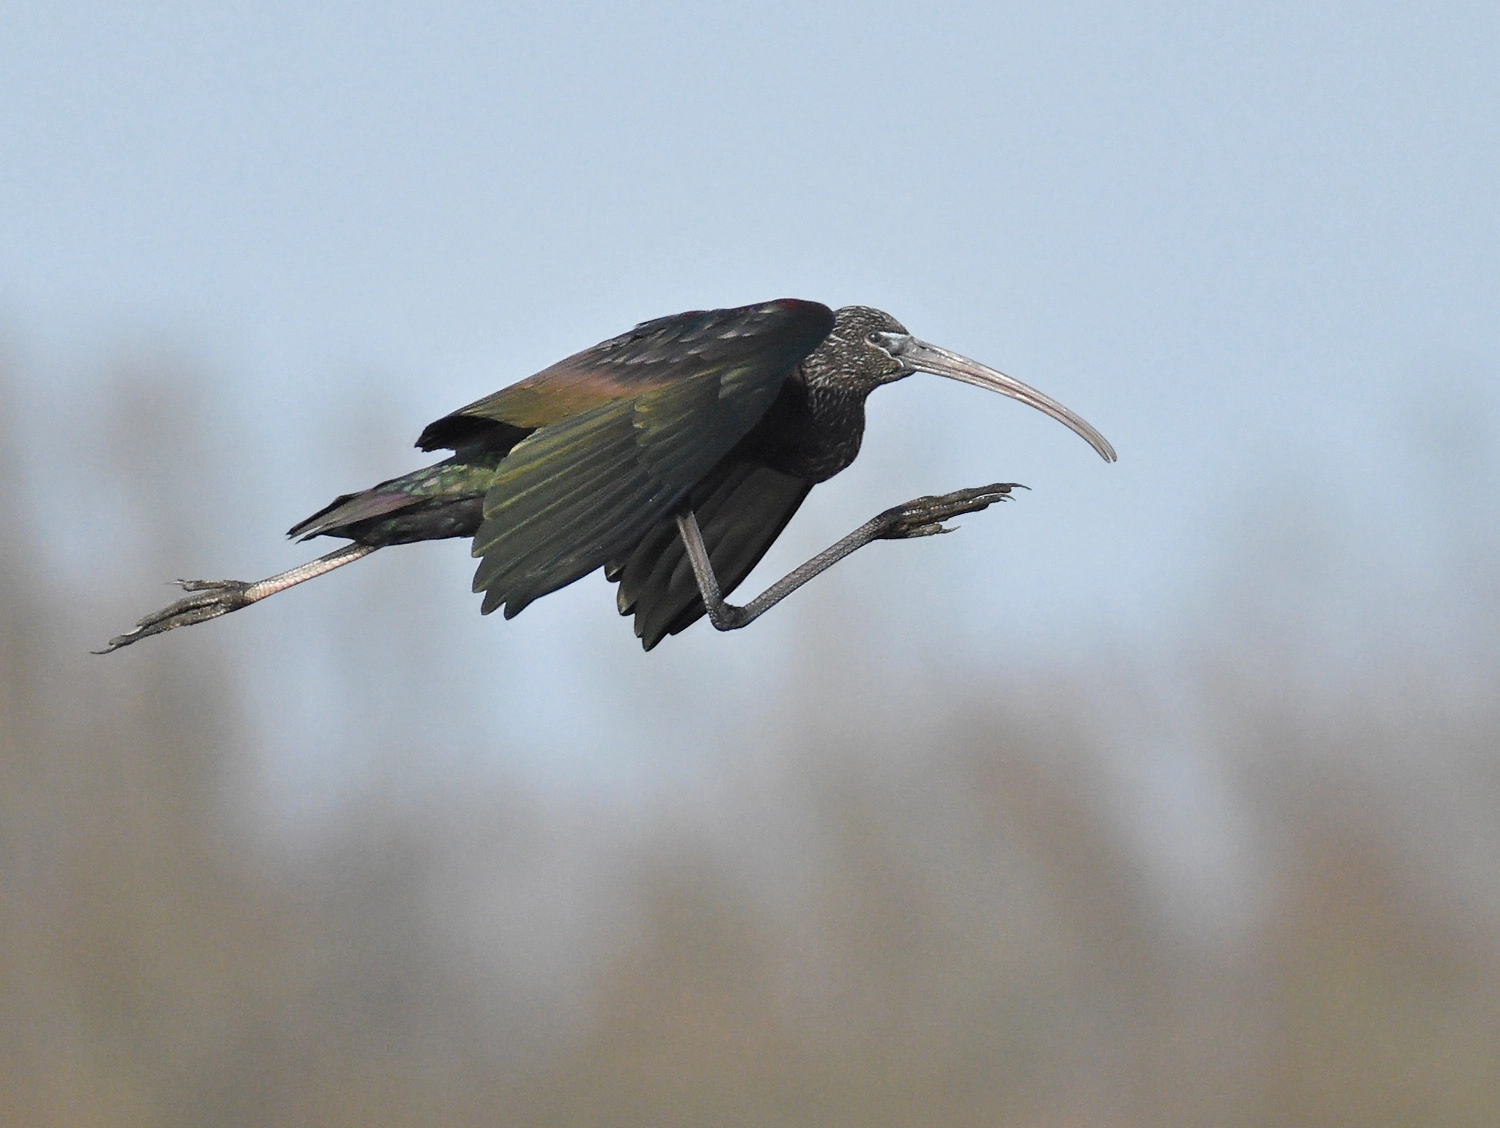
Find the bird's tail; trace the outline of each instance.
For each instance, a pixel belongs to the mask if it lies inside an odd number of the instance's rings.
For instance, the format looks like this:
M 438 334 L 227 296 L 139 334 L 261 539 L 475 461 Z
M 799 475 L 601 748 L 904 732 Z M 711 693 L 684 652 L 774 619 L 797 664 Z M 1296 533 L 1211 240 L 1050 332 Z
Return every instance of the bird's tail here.
M 347 538 L 360 544 L 375 547 L 423 540 L 473 536 L 482 520 L 483 498 L 494 468 L 451 459 L 378 484 L 361 492 L 343 495 L 288 530 L 288 536 L 303 540 L 325 535 Z

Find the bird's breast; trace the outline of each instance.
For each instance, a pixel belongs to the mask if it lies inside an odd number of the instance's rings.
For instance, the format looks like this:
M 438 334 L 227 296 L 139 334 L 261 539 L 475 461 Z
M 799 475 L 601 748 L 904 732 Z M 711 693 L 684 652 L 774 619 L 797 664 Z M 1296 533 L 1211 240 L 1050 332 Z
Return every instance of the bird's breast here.
M 776 470 L 815 483 L 827 480 L 850 465 L 859 452 L 864 426 L 863 400 L 809 387 L 795 376 L 788 380 L 767 414 L 747 438 L 746 445 L 754 456 Z

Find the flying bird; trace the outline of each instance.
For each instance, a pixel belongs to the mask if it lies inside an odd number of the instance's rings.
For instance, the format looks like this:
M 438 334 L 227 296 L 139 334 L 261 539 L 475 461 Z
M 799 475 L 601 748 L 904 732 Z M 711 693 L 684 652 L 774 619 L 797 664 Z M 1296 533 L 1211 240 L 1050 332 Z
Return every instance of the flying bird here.
M 912 538 L 950 531 L 942 522 L 1006 499 L 1016 484 L 1001 483 L 916 499 L 879 514 L 741 607 L 725 601 L 775 541 L 813 487 L 850 466 L 861 448 L 865 399 L 874 389 L 923 371 L 1008 395 L 1067 425 L 1110 462 L 1116 452 L 1094 427 L 1050 397 L 996 370 L 916 338 L 888 313 L 856 304 L 835 311 L 817 302 L 787 299 L 736 308 L 689 312 L 648 321 L 431 423 L 416 442 L 420 450 L 453 452 L 436 464 L 339 498 L 288 530 L 294 538 L 335 537 L 349 543 L 311 562 L 256 582 L 177 580 L 187 595 L 109 642 L 102 654 L 163 632 L 227 614 L 391 545 L 446 538 L 471 538 L 483 614 L 502 608 L 509 619 L 534 600 L 601 568 L 617 588 L 617 603 L 647 650 L 706 615 L 720 631 L 742 627 L 835 562 L 874 540 Z

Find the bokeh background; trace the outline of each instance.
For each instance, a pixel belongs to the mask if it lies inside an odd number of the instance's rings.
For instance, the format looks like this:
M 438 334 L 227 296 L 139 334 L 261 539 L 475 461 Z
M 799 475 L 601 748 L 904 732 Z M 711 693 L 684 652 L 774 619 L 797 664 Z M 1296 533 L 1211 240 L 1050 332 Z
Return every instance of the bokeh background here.
M 1500 14 L 1492 3 L 511 5 L 76 3 L 0 3 L 0 934 L 0 1123 L 20 1125 L 505 1124 L 612 1125 L 1494 1125 L 1500 1103 Z M 87 652 L 169 598 L 173 575 L 259 577 L 309 557 L 279 532 L 340 493 L 421 464 L 408 445 L 427 420 L 652 315 L 784 295 L 885 307 L 917 333 L 1033 382 L 1092 420 L 1121 450 L 1112 468 L 1042 415 L 922 376 L 876 394 L 861 461 L 815 494 L 749 587 L 757 587 L 885 506 L 917 494 L 1012 478 L 1033 491 L 937 540 L 872 546 L 737 635 L 697 627 L 643 655 L 597 575 L 505 622 L 478 616 L 463 544 L 396 549 L 227 619 L 98 659 Z

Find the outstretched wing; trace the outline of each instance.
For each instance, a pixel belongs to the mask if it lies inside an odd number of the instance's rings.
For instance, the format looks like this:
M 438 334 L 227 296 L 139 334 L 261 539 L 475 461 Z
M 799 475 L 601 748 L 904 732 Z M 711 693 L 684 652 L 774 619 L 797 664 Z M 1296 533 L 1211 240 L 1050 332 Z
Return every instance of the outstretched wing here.
M 691 313 L 647 323 L 438 421 L 423 434 L 424 444 L 464 446 L 485 441 L 485 428 L 529 429 L 500 464 L 484 499 L 483 522 L 473 541 L 473 554 L 481 559 L 473 589 L 485 592 L 484 613 L 503 605 L 510 618 L 531 601 L 625 555 L 681 502 L 767 411 L 792 369 L 831 331 L 833 312 L 813 302 L 782 301 L 738 309 Z

